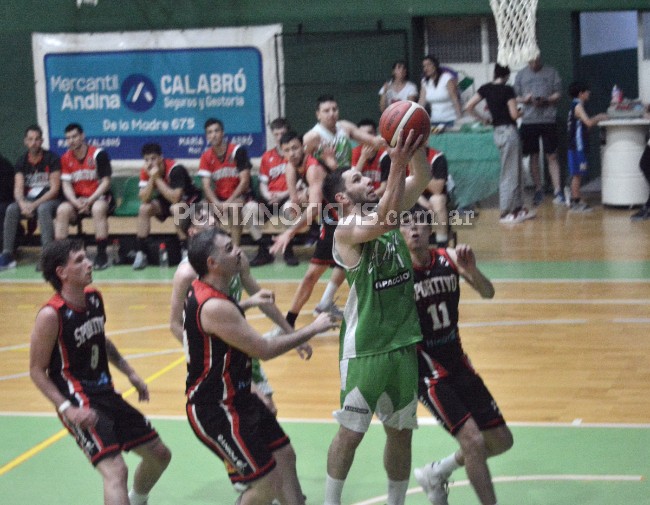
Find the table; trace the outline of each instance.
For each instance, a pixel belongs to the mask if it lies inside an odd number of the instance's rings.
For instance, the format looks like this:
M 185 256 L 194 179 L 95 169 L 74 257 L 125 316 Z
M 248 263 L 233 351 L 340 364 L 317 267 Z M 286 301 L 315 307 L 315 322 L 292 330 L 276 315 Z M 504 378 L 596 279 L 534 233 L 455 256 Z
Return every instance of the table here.
M 486 198 L 498 192 L 500 172 L 500 154 L 494 143 L 492 129 L 481 132 L 448 132 L 438 135 L 432 135 L 428 138 L 430 146 L 444 153 L 447 159 L 449 171 L 455 183 L 454 202 L 459 207 L 466 207 Z
M 639 161 L 645 147 L 650 120 L 644 119 L 611 119 L 599 122 L 599 126 L 606 128 L 606 140 L 601 149 L 602 189 L 602 203 L 608 205 L 622 205 L 626 206 L 645 203 L 648 199 L 649 191 L 648 183 L 639 168 Z

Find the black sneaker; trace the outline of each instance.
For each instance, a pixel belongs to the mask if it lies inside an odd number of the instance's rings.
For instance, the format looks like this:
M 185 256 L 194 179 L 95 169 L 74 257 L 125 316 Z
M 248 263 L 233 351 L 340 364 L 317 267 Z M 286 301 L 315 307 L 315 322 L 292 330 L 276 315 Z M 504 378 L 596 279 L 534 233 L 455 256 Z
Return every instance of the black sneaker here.
M 93 269 L 97 271 L 103 270 L 109 267 L 110 263 L 108 257 L 106 253 L 102 253 L 104 254 L 98 254 L 95 258 L 93 266 Z
M 267 248 L 260 248 L 257 254 L 250 262 L 250 267 L 255 267 L 265 265 L 274 262 L 274 256 L 270 254 Z
M 650 206 L 646 205 L 645 204 L 642 208 L 629 218 L 633 221 L 638 221 L 650 219 Z
M 295 255 L 291 246 L 288 246 L 284 253 L 283 257 L 285 262 L 287 266 L 295 266 L 299 265 L 299 261 L 297 257 Z

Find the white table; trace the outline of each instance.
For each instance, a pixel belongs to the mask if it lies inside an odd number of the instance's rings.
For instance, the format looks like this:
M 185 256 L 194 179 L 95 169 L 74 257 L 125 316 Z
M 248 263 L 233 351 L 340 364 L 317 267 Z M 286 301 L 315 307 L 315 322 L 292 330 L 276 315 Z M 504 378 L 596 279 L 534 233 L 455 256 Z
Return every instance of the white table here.
M 647 141 L 647 135 L 650 124 L 650 119 L 611 119 L 599 122 L 599 126 L 606 128 L 606 141 L 601 150 L 602 170 L 602 203 L 607 205 L 626 206 L 646 203 L 650 190 L 646 180 L 639 168 L 639 162 Z

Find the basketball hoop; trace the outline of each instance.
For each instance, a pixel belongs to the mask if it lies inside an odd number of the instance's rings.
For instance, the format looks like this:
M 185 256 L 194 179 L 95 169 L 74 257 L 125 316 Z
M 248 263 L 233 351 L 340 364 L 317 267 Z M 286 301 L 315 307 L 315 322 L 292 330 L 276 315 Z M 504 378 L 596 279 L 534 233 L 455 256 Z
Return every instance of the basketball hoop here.
M 498 52 L 497 61 L 500 65 L 517 68 L 527 62 L 536 58 L 540 53 L 536 40 L 535 26 L 536 22 L 536 12 L 538 0 L 490 0 L 490 5 L 495 18 L 498 41 Z

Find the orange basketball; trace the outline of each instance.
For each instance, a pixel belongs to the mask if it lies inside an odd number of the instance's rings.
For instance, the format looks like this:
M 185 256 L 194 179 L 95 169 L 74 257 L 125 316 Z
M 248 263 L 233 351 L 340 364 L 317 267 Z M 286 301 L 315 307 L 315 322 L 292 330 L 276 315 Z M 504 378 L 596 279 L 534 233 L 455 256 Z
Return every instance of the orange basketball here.
M 415 130 L 415 136 L 423 135 L 425 143 L 430 133 L 430 119 L 425 109 L 417 103 L 409 101 L 399 101 L 390 105 L 383 113 L 380 119 L 379 126 L 379 130 L 380 134 L 392 148 L 396 145 L 399 132 L 404 129 L 404 136 L 407 136 L 410 130 Z

